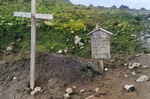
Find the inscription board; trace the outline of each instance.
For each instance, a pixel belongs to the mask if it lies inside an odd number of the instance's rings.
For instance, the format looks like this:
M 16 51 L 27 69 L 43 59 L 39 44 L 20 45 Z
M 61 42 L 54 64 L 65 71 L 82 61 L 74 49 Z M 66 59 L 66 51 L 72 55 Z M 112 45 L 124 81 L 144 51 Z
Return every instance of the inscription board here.
M 92 58 L 110 58 L 110 35 L 107 33 L 103 31 L 99 30 L 97 31 L 95 31 L 95 32 L 91 34 L 91 40 L 92 54 Z

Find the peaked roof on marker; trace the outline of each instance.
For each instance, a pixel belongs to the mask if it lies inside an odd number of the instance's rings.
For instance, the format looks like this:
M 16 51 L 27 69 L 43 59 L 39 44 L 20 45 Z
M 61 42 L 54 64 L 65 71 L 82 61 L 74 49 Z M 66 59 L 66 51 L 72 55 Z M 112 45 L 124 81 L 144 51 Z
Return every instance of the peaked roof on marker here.
M 99 28 L 95 30 L 90 32 L 91 33 L 86 34 L 89 35 L 95 32 L 96 31 L 101 30 L 111 35 L 114 34 L 104 29 L 100 28 Z

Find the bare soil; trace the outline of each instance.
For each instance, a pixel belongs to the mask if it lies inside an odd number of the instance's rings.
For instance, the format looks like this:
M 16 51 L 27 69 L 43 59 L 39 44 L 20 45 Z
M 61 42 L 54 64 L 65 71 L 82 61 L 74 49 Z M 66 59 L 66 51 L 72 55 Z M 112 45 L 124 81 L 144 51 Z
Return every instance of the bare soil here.
M 74 93 L 70 95 L 72 99 L 84 99 L 90 95 L 94 95 L 94 97 L 89 99 L 149 99 L 150 95 L 150 91 L 149 87 L 150 85 L 149 81 L 144 82 L 142 83 L 138 83 L 135 81 L 139 76 L 144 75 L 150 77 L 150 69 L 141 67 L 146 65 L 149 66 L 150 62 L 150 57 L 146 54 L 141 55 L 138 57 L 133 57 L 133 55 L 113 54 L 110 59 L 105 59 L 104 62 L 105 67 L 109 69 L 105 73 L 103 76 L 99 64 L 98 59 L 87 59 L 79 57 L 69 55 L 63 56 L 65 55 L 60 55 L 53 53 L 48 53 L 36 52 L 36 86 L 39 86 L 43 89 L 39 93 L 33 96 L 30 95 L 31 90 L 29 89 L 30 61 L 30 53 L 19 53 L 7 52 L 1 56 L 0 61 L 0 99 L 63 99 L 63 95 L 66 94 L 65 89 L 74 86 L 78 87 L 74 91 Z M 139 68 L 129 69 L 128 66 L 124 66 L 124 63 L 133 63 L 138 61 L 141 65 Z M 135 85 L 135 90 L 131 92 L 126 91 L 124 88 L 125 85 Z M 135 71 L 137 75 L 132 75 L 131 71 Z M 79 91 L 85 88 L 85 92 L 81 93 Z M 99 92 L 95 92 L 95 88 L 99 88 Z M 126 74 L 129 77 L 125 77 Z

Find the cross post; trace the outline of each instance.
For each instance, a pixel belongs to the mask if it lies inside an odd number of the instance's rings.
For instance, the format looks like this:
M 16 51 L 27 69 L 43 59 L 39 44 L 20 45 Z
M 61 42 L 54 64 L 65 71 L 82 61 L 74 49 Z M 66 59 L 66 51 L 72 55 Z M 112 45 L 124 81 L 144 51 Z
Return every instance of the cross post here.
M 31 18 L 31 45 L 30 60 L 30 88 L 33 90 L 35 86 L 35 60 L 36 46 L 36 21 L 37 17 L 39 19 L 53 19 L 53 15 L 49 14 L 37 14 L 36 11 L 36 0 L 31 0 L 31 13 L 21 12 L 14 12 L 14 16 L 22 17 Z

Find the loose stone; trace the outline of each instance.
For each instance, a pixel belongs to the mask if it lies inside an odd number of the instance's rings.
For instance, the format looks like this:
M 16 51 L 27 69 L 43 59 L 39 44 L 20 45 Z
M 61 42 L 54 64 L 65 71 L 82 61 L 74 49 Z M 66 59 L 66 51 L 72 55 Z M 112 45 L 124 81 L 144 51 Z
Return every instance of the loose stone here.
M 142 82 L 148 81 L 149 79 L 147 76 L 143 75 L 141 76 L 135 81 L 139 83 Z

